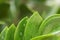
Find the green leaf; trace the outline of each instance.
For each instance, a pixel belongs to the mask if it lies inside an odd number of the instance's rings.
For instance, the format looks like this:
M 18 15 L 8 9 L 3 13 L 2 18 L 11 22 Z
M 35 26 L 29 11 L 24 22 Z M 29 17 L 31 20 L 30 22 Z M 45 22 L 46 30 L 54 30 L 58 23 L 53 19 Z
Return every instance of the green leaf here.
M 23 39 L 24 31 L 27 21 L 28 18 L 26 17 L 22 19 L 18 24 L 15 32 L 14 39 L 15 40 L 22 40 Z
M 52 37 L 52 34 L 48 34 L 46 35 L 38 36 L 31 39 L 32 40 L 47 40 L 48 39 L 49 40 L 50 37 Z
M 4 40 L 7 32 L 8 31 L 8 27 L 5 27 L 1 33 L 0 36 L 0 40 Z
M 49 17 L 43 21 L 39 29 L 39 35 L 47 34 L 52 32 L 60 30 L 60 14 L 55 14 L 57 15 L 54 15 L 50 17 Z
M 14 40 L 14 36 L 15 28 L 16 28 L 14 24 L 12 24 L 9 28 L 6 34 L 5 40 Z
M 30 40 L 30 38 L 37 36 L 37 33 L 40 25 L 42 21 L 42 19 L 40 15 L 39 16 L 38 12 L 34 12 L 32 16 L 28 19 L 25 30 L 24 35 L 24 40 Z
M 32 38 L 31 40 L 60 40 L 59 37 L 60 39 L 60 31 L 56 31 L 58 32 L 55 32 L 48 34 L 43 35 Z

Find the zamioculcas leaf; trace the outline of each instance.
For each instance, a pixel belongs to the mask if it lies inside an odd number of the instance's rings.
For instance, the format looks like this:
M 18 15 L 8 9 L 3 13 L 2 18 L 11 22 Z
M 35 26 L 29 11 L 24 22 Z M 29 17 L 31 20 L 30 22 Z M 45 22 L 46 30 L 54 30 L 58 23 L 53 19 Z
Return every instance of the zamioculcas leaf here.
M 5 27 L 3 31 L 1 32 L 0 36 L 0 40 L 4 40 L 7 32 L 8 31 L 8 27 Z
M 30 40 L 60 40 L 60 31 L 56 31 L 58 32 L 52 32 L 54 33 L 47 34 L 40 36 L 35 37 Z
M 57 15 L 54 15 L 50 17 L 49 17 L 45 20 L 43 21 L 39 29 L 39 35 L 46 34 L 56 31 L 60 30 L 60 14 L 55 14 Z
M 14 24 L 12 24 L 9 28 L 6 34 L 5 40 L 14 40 L 14 35 L 15 29 L 16 29 Z
M 23 36 L 26 23 L 28 18 L 26 17 L 22 19 L 18 24 L 15 32 L 14 39 L 15 40 L 23 40 Z
M 37 13 L 39 12 L 35 12 L 28 20 L 26 26 L 24 34 L 24 40 L 29 40 L 33 37 L 37 36 L 37 34 L 41 21 L 42 23 L 42 20 L 41 16 Z

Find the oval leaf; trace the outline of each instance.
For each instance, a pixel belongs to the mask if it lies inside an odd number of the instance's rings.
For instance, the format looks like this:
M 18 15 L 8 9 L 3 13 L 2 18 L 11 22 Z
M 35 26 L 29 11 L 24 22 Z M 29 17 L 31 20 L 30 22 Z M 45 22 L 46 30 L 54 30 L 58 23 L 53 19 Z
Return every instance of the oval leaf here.
M 14 40 L 14 38 L 15 26 L 13 23 L 9 28 L 6 34 L 5 40 Z
M 26 23 L 28 18 L 26 17 L 22 19 L 18 24 L 15 32 L 14 39 L 15 40 L 22 40 L 23 38 L 24 31 Z
M 0 40 L 4 40 L 7 32 L 8 31 L 8 27 L 5 27 L 1 33 L 0 36 Z
M 60 30 L 60 14 L 55 14 L 57 15 L 54 15 L 50 17 L 49 17 L 45 20 L 43 21 L 39 29 L 39 35 L 47 34 L 52 32 Z
M 37 33 L 40 25 L 42 21 L 42 20 L 41 16 L 37 13 L 39 12 L 35 12 L 29 19 L 27 22 L 24 34 L 24 40 L 29 40 L 33 37 L 37 36 Z

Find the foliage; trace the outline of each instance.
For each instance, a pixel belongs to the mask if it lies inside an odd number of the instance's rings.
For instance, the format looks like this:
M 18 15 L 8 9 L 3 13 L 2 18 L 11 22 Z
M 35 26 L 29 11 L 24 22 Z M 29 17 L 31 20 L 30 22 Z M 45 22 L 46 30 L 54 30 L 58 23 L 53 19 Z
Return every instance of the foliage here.
M 14 24 L 12 24 L 9 28 L 7 27 L 6 26 L 0 34 L 0 40 L 60 40 L 60 14 L 56 14 L 49 17 L 44 20 L 43 19 L 39 14 L 38 12 L 34 12 L 32 16 L 30 18 L 26 17 L 24 17 L 18 24 L 16 28 Z
M 0 40 L 60 40 L 59 36 L 60 38 L 60 3 L 59 5 L 60 1 L 58 0 L 52 0 L 54 1 L 50 0 L 0 0 Z

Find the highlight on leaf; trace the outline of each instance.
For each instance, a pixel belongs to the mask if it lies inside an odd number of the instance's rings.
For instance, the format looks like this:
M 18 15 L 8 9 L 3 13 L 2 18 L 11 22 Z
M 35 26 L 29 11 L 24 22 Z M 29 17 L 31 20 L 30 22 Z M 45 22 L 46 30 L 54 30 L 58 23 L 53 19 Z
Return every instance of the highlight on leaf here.
M 32 40 L 60 40 L 60 29 L 59 31 L 55 31 L 55 32 L 43 35 L 38 36 L 31 39 Z

